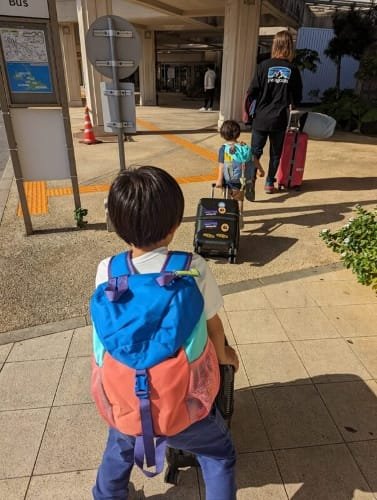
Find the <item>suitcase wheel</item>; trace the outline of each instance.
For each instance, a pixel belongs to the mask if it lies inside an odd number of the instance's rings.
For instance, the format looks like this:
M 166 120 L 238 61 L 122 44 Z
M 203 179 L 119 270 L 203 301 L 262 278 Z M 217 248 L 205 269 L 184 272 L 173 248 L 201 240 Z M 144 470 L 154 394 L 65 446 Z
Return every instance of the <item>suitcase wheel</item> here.
M 237 250 L 233 247 L 229 249 L 229 253 L 228 260 L 229 263 L 234 264 L 236 263 Z
M 196 244 L 195 244 L 194 248 L 194 252 L 200 255 L 201 253 L 201 246 Z
M 166 470 L 164 479 L 165 483 L 171 484 L 174 485 L 178 485 L 179 471 L 176 467 L 170 466 L 168 466 L 167 470 Z

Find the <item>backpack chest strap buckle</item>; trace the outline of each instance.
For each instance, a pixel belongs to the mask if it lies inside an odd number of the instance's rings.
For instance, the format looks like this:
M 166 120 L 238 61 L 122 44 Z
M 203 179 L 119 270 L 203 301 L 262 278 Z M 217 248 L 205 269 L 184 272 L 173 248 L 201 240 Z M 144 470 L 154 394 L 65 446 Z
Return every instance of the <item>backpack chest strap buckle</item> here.
M 146 370 L 136 370 L 135 379 L 135 392 L 136 396 L 140 399 L 148 399 L 150 391 L 149 384 L 148 376 Z

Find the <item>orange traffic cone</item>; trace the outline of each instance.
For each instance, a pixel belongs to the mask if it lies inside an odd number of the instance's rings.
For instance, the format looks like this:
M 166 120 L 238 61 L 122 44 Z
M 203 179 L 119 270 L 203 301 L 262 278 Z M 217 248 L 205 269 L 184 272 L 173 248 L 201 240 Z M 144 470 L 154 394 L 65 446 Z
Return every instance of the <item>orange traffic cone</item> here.
M 84 143 L 88 145 L 101 143 L 102 141 L 96 139 L 95 135 L 94 134 L 88 107 L 86 107 L 85 109 L 85 113 L 84 134 L 84 139 L 79 141 L 80 143 Z

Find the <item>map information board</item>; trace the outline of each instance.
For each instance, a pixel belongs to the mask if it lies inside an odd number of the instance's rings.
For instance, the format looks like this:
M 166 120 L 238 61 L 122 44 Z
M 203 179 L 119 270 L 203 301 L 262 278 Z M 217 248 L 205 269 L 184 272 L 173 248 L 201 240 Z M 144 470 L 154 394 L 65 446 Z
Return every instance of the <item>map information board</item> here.
M 2 45 L 7 72 L 10 90 L 13 93 L 52 93 L 53 91 L 51 76 L 48 60 L 48 55 L 44 30 L 34 29 L 12 28 L 3 28 L 0 30 Z

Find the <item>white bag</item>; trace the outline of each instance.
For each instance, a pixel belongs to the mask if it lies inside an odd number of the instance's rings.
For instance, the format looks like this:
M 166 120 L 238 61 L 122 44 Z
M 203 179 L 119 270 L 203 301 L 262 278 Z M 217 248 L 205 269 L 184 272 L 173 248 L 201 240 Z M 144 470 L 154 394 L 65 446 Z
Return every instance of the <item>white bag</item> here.
M 308 134 L 309 138 L 314 139 L 326 139 L 332 136 L 334 133 L 336 125 L 336 121 L 333 117 L 323 114 L 316 112 L 308 112 L 301 115 L 300 121 L 305 121 L 302 130 Z

